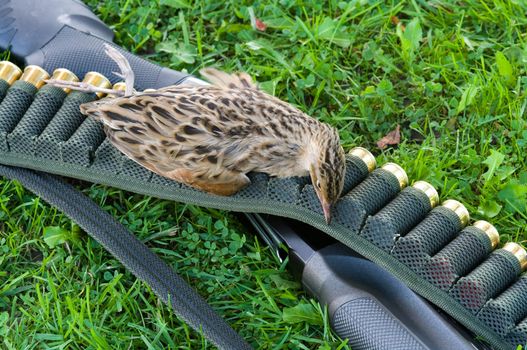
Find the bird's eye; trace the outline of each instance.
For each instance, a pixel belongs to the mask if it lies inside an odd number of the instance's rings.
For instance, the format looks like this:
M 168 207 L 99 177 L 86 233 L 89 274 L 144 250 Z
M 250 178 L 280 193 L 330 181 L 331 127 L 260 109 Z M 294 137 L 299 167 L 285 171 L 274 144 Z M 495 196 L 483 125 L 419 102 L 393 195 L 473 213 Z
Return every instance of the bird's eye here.
M 318 189 L 321 189 L 321 185 L 320 180 L 317 180 L 316 185 Z

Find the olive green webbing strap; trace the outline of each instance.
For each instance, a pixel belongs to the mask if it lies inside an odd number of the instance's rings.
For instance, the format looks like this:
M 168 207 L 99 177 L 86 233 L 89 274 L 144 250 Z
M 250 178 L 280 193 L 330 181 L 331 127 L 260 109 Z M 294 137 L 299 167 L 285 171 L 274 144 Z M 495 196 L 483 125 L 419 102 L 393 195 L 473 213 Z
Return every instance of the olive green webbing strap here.
M 0 174 L 8 178 L 17 180 L 30 190 L 52 205 L 58 208 L 85 230 L 88 234 L 102 245 L 129 270 L 138 278 L 145 282 L 163 302 L 170 305 L 175 313 L 195 330 L 201 333 L 216 346 L 221 349 L 252 349 L 210 306 L 207 302 L 164 262 L 150 250 L 122 225 L 90 199 L 70 185 L 64 182 L 57 177 L 49 174 L 28 170 L 23 168 L 0 165 Z

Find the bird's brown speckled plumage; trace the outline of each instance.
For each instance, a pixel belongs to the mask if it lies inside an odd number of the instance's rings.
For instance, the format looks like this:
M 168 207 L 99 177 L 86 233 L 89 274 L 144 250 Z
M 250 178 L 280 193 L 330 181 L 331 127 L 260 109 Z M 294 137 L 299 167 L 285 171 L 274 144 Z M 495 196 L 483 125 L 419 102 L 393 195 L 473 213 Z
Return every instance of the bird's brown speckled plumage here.
M 212 193 L 227 195 L 233 194 L 249 183 L 246 174 L 251 171 L 262 172 L 278 177 L 301 176 L 310 175 L 321 201 L 329 205 L 334 203 L 342 191 L 345 166 L 344 152 L 335 129 L 312 118 L 290 105 L 257 89 L 248 75 L 244 73 L 231 75 L 214 69 L 206 69 L 201 73 L 214 84 L 209 86 L 186 85 L 172 86 L 151 92 L 138 93 L 131 96 L 100 100 L 82 105 L 80 110 L 86 115 L 94 117 L 103 122 L 107 136 L 115 147 L 140 164 L 157 173 Z

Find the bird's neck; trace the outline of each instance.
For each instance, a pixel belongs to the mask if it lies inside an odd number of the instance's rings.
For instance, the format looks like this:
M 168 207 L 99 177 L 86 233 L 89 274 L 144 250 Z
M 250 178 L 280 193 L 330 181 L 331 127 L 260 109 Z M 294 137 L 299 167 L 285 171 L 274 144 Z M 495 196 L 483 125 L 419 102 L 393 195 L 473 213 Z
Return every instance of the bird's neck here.
M 302 155 L 302 159 L 298 162 L 302 164 L 304 171 L 309 172 L 313 165 L 317 163 L 321 150 L 320 144 L 316 141 L 314 137 L 310 137 L 312 138 L 307 138 L 304 147 L 304 151 Z
M 319 166 L 323 161 L 327 161 L 328 153 L 333 153 L 336 155 L 338 152 L 337 147 L 340 147 L 340 140 L 336 130 L 324 124 L 320 123 L 319 127 L 313 130 L 309 135 L 304 137 L 304 151 L 301 160 L 299 160 L 305 169 L 309 171 L 312 166 Z

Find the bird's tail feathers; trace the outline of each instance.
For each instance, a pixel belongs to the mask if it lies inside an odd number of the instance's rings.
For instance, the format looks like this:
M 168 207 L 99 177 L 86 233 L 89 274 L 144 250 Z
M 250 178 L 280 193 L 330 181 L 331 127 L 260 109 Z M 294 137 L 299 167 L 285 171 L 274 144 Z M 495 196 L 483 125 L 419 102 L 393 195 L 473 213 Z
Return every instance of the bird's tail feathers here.
M 213 84 L 225 88 L 244 88 L 257 89 L 256 85 L 252 79 L 247 73 L 243 72 L 236 73 L 230 74 L 219 70 L 214 68 L 206 68 L 201 70 L 200 69 L 200 74 Z

